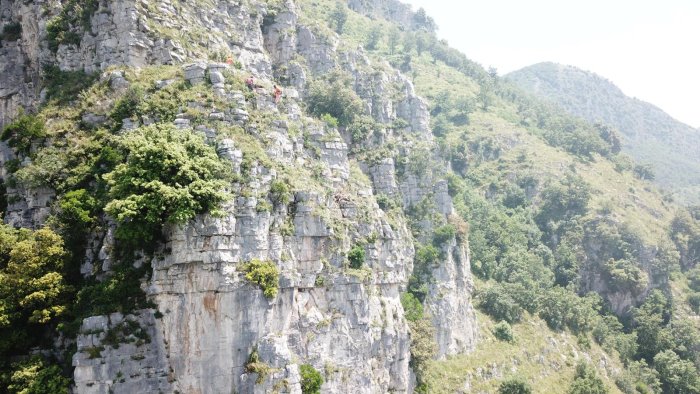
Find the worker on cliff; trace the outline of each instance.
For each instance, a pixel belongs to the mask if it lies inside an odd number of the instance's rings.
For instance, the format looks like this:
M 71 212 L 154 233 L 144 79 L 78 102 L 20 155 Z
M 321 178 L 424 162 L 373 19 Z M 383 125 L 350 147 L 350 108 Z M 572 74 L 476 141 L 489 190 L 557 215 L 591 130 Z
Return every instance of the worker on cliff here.
M 274 100 L 275 104 L 278 104 L 280 100 L 282 95 L 282 91 L 280 87 L 278 85 L 274 85 L 273 96 L 274 94 Z
M 255 84 L 255 80 L 253 76 L 251 74 L 245 81 L 246 86 L 252 91 L 256 88 Z

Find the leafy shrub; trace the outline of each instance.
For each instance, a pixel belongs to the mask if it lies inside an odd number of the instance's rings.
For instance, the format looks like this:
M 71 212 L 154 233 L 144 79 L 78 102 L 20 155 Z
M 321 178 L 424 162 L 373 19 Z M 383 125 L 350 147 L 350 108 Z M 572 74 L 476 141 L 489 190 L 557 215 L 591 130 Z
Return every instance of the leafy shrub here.
M 138 113 L 139 107 L 143 99 L 144 94 L 142 90 L 136 87 L 130 87 L 120 99 L 115 104 L 109 115 L 110 119 L 114 122 L 114 129 L 118 130 L 122 128 L 124 119 L 131 118 Z
M 339 124 L 338 119 L 331 115 L 326 113 L 321 116 L 321 119 L 328 127 L 333 128 L 337 128 Z
M 664 393 L 696 393 L 700 392 L 700 378 L 696 367 L 692 361 L 684 360 L 671 350 L 666 350 L 655 355 L 653 360 L 655 369 L 658 371 L 660 380 L 662 384 Z
M 250 355 L 247 363 L 245 366 L 245 371 L 248 373 L 254 373 L 258 375 L 256 379 L 256 384 L 259 384 L 263 382 L 272 369 L 269 365 L 265 363 L 260 361 L 259 354 L 256 347 L 254 348 Z
M 532 389 L 528 383 L 518 378 L 512 378 L 502 382 L 499 386 L 498 394 L 532 394 Z
M 424 311 L 423 306 L 419 300 L 412 294 L 407 292 L 401 294 L 400 300 L 404 310 L 406 319 L 409 321 L 417 321 L 423 318 Z
M 479 307 L 486 313 L 498 320 L 503 320 L 509 323 L 517 323 L 522 317 L 523 309 L 508 292 L 502 285 L 495 285 L 487 289 L 479 295 Z
M 69 296 L 72 290 L 66 283 L 61 273 L 66 255 L 61 237 L 47 228 L 34 231 L 23 229 L 18 230 L 6 225 L 0 225 L 0 358 L 4 358 L 7 350 L 23 347 L 38 339 L 32 337 L 30 333 L 54 321 L 66 312 Z
M 47 362 L 37 355 L 25 361 L 18 363 L 12 365 L 12 371 L 7 388 L 8 392 L 14 393 L 39 394 L 68 394 L 70 386 L 70 379 L 63 376 L 61 368 L 57 365 L 53 365 Z
M 126 314 L 138 309 L 142 309 L 152 306 L 141 288 L 141 279 L 149 268 L 145 266 L 139 269 L 135 269 L 129 264 L 124 263 L 116 266 L 113 273 L 100 282 L 95 281 L 86 283 L 78 292 L 72 310 L 73 314 L 83 317 L 108 314 L 115 312 Z
M 288 204 L 291 200 L 292 196 L 290 189 L 289 184 L 283 181 L 275 180 L 271 182 L 270 191 L 271 199 L 275 205 L 284 205 Z
M 22 29 L 22 25 L 18 22 L 13 22 L 6 24 L 3 28 L 2 34 L 0 34 L 0 40 L 11 41 L 15 41 L 21 38 Z
M 207 213 L 220 214 L 219 207 L 228 197 L 226 190 L 231 169 L 219 159 L 214 149 L 205 143 L 202 137 L 186 130 L 179 130 L 171 125 L 156 124 L 125 133 L 117 141 L 118 147 L 128 153 L 126 161 L 104 176 L 109 186 L 110 201 L 104 210 L 118 221 L 117 236 L 119 240 L 136 247 L 142 247 L 151 243 L 158 235 L 164 223 L 183 223 L 193 218 L 196 214 Z
M 348 259 L 350 267 L 354 269 L 360 269 L 364 265 L 366 257 L 365 254 L 365 248 L 361 245 L 355 245 L 348 253 Z
M 46 96 L 48 100 L 54 100 L 58 103 L 63 104 L 74 101 L 78 97 L 80 92 L 92 85 L 97 80 L 98 73 L 88 74 L 81 70 L 77 71 L 64 71 L 55 65 L 48 65 L 43 67 L 43 79 L 42 81 L 46 88 Z
M 333 72 L 328 75 L 326 79 L 317 81 L 311 83 L 307 100 L 309 112 L 318 117 L 321 117 L 327 114 L 337 119 L 339 125 L 344 127 L 350 125 L 356 117 L 364 112 L 364 106 L 362 101 L 350 86 L 350 82 L 339 72 Z
M 354 118 L 352 122 L 347 129 L 351 137 L 352 142 L 356 144 L 363 142 L 368 138 L 377 126 L 373 118 L 369 116 L 360 116 Z
M 380 194 L 376 196 L 376 199 L 377 203 L 382 210 L 387 211 L 396 208 L 400 206 L 400 203 L 394 198 L 388 196 L 384 194 Z
M 312 365 L 308 364 L 304 364 L 299 367 L 301 378 L 301 388 L 303 394 L 320 394 L 323 382 L 323 378 L 319 371 L 316 370 Z
M 436 264 L 439 260 L 440 252 L 432 245 L 424 245 L 419 247 L 417 251 L 415 256 L 416 264 L 420 267 L 430 267 Z
M 609 392 L 603 381 L 598 377 L 595 369 L 585 362 L 581 362 L 577 365 L 574 380 L 566 393 L 571 394 L 605 394 Z
M 696 314 L 700 314 L 700 293 L 695 292 L 689 295 L 687 300 L 692 309 Z
M 514 338 L 511 326 L 507 321 L 501 321 L 494 326 L 493 333 L 496 338 L 501 341 L 508 342 L 513 342 Z
M 373 50 L 377 49 L 377 46 L 382 37 L 383 33 L 380 27 L 376 26 L 369 31 L 368 36 L 366 42 L 366 48 L 369 50 Z
M 5 127 L 0 138 L 8 143 L 10 147 L 15 148 L 17 152 L 25 155 L 29 154 L 32 143 L 37 140 L 46 137 L 46 133 L 44 123 L 41 119 L 34 115 L 21 114 L 16 120 Z
M 438 247 L 453 239 L 456 235 L 456 231 L 454 225 L 448 224 L 443 226 L 439 227 L 434 230 L 433 239 L 433 244 Z
M 263 290 L 263 294 L 268 298 L 273 298 L 277 295 L 279 287 L 279 271 L 276 265 L 271 261 L 263 261 L 255 259 L 241 266 L 247 280 L 258 285 Z
M 90 19 L 99 6 L 99 0 L 70 0 L 65 2 L 59 15 L 47 23 L 47 39 L 51 50 L 55 52 L 61 44 L 72 44 L 79 45 L 81 38 L 78 32 L 80 28 L 89 29 Z

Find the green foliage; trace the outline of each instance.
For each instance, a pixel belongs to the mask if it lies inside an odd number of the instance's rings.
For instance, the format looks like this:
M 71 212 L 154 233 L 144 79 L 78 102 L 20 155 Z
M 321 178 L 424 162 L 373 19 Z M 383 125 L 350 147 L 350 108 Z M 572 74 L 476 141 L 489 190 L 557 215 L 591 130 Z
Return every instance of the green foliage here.
M 493 329 L 493 333 L 496 338 L 501 341 L 508 342 L 513 342 L 514 338 L 511 326 L 507 321 L 501 321 L 495 325 Z
M 59 15 L 47 23 L 47 39 L 51 50 L 55 52 L 61 44 L 69 45 L 72 44 L 77 45 L 82 41 L 79 33 L 81 29 L 87 30 L 90 26 L 90 19 L 99 6 L 99 0 L 69 0 L 63 4 L 63 7 Z
M 447 242 L 453 240 L 456 234 L 455 226 L 448 224 L 443 226 L 439 227 L 434 230 L 433 239 L 433 244 L 437 247 L 441 246 Z
M 532 390 L 529 384 L 525 381 L 518 378 L 512 378 L 502 382 L 499 386 L 498 390 L 498 394 L 531 394 Z
M 33 336 L 38 330 L 53 322 L 66 312 L 69 297 L 72 290 L 66 283 L 61 273 L 64 265 L 66 254 L 61 237 L 47 228 L 33 231 L 23 229 L 17 230 L 3 224 L 0 228 L 0 354 L 4 358 L 8 351 L 25 348 L 39 338 Z
M 377 126 L 376 122 L 371 117 L 367 116 L 359 116 L 354 118 L 352 122 L 347 129 L 351 137 L 353 143 L 358 144 L 366 141 L 366 140 Z
M 20 154 L 28 155 L 33 142 L 45 138 L 46 134 L 44 123 L 40 118 L 35 115 L 20 114 L 15 121 L 5 126 L 0 137 L 2 140 L 7 142 L 9 146 L 13 148 Z
M 118 130 L 122 128 L 124 119 L 131 118 L 138 114 L 140 106 L 144 98 L 144 93 L 139 87 L 130 87 L 122 97 L 115 103 L 113 108 L 109 115 L 110 119 L 114 122 L 114 130 Z
M 684 360 L 672 350 L 666 350 L 659 353 L 654 356 L 654 366 L 657 371 L 665 393 L 700 393 L 700 380 L 697 368 L 691 361 Z
M 540 300 L 539 315 L 542 319 L 546 321 L 549 327 L 555 330 L 562 330 L 567 327 L 576 332 L 583 332 L 591 330 L 600 307 L 601 302 L 600 297 L 592 293 L 584 297 L 579 297 L 575 294 L 561 287 L 554 287 L 545 293 Z
M 655 179 L 655 175 L 651 166 L 647 164 L 648 165 L 635 165 L 633 171 L 636 177 L 637 177 L 642 180 L 647 180 L 652 181 Z
M 321 121 L 323 121 L 326 125 L 327 126 L 331 128 L 337 128 L 339 124 L 337 119 L 331 115 L 329 114 L 323 114 L 321 117 Z
M 434 339 L 435 329 L 430 320 L 425 317 L 416 321 L 410 321 L 408 322 L 411 339 L 411 345 L 410 349 L 411 355 L 410 365 L 415 373 L 419 386 L 424 385 L 424 377 L 429 364 L 437 354 L 437 345 Z
M 320 372 L 315 369 L 312 365 L 308 364 L 304 364 L 299 367 L 299 371 L 301 376 L 301 389 L 303 394 L 320 394 L 323 382 L 323 378 Z
M 354 120 L 356 116 L 361 115 L 364 111 L 364 106 L 361 100 L 350 86 L 350 83 L 341 72 L 336 71 L 330 73 L 323 79 L 312 82 L 309 87 L 309 94 L 307 98 L 308 109 L 310 113 L 318 117 L 321 117 L 327 114 L 338 120 L 339 125 L 344 127 L 350 125 Z
M 144 266 L 140 269 L 135 269 L 129 264 L 123 263 L 114 267 L 114 272 L 101 281 L 95 281 L 87 282 L 77 293 L 74 303 L 71 308 L 72 313 L 79 317 L 84 317 L 109 314 L 115 312 L 127 314 L 135 310 L 147 308 L 152 306 L 141 288 L 141 280 L 147 272 L 149 266 Z
M 400 300 L 403 307 L 406 319 L 413 322 L 417 321 L 423 318 L 424 314 L 423 304 L 411 293 L 407 292 L 401 294 Z
M 653 290 L 641 306 L 633 311 L 633 324 L 638 336 L 639 349 L 638 356 L 651 362 L 656 354 L 671 347 L 670 339 L 667 332 L 663 330 L 670 318 L 670 303 L 663 293 L 658 290 Z
M 670 227 L 670 234 L 672 239 L 680 254 L 680 260 L 682 267 L 687 269 L 696 266 L 700 267 L 700 215 L 695 215 L 689 210 L 679 210 L 673 220 Z M 696 291 L 700 291 L 700 269 L 696 269 L 693 273 L 689 272 L 687 275 L 691 281 L 691 285 Z M 692 278 L 698 277 L 697 280 Z
M 485 312 L 497 320 L 502 320 L 509 323 L 518 323 L 522 317 L 523 309 L 510 293 L 507 288 L 499 284 L 497 284 L 478 294 L 478 305 Z
M 57 65 L 46 65 L 43 69 L 43 77 L 42 82 L 46 89 L 46 96 L 48 101 L 54 101 L 58 104 L 66 104 L 74 101 L 79 97 L 79 93 L 93 85 L 97 78 L 98 74 L 86 74 L 83 70 L 75 71 L 62 71 Z
M 365 45 L 368 50 L 376 50 L 380 40 L 381 40 L 383 33 L 380 27 L 376 26 L 369 31 L 365 44 Z
M 346 8 L 342 2 L 337 2 L 335 8 L 331 14 L 331 21 L 334 26 L 335 30 L 338 34 L 342 34 L 346 22 L 348 18 L 348 12 Z
M 270 195 L 272 202 L 276 205 L 285 205 L 289 203 L 292 199 L 292 195 L 289 184 L 286 182 L 278 180 L 273 180 L 270 186 Z
M 279 288 L 279 270 L 273 261 L 263 261 L 254 259 L 242 266 L 243 271 L 247 280 L 258 285 L 263 291 L 264 296 L 271 299 L 277 295 Z
M 644 360 L 630 362 L 622 373 L 616 379 L 616 384 L 621 391 L 626 394 L 651 394 L 661 392 L 661 384 L 658 377 L 658 372 L 648 366 Z
M 574 380 L 566 393 L 571 394 L 605 394 L 609 392 L 603 381 L 597 376 L 595 368 L 584 362 L 582 362 L 577 365 Z
M 21 23 L 17 22 L 11 22 L 6 24 L 3 28 L 2 32 L 0 35 L 0 40 L 9 41 L 15 41 L 21 38 L 22 28 Z
M 696 314 L 700 315 L 700 292 L 690 294 L 687 298 L 687 301 L 693 311 Z
M 272 369 L 269 365 L 265 363 L 260 361 L 259 354 L 256 347 L 254 348 L 249 357 L 248 361 L 245 366 L 245 371 L 248 373 L 254 373 L 258 375 L 256 379 L 256 384 L 261 384 L 265 379 L 271 371 Z
M 144 247 L 157 238 L 163 225 L 167 223 L 183 223 L 204 212 L 218 213 L 220 205 L 228 198 L 227 188 L 230 175 L 230 166 L 226 166 L 218 157 L 214 149 L 206 144 L 201 137 L 187 130 L 179 130 L 171 125 L 156 124 L 125 133 L 117 141 L 117 146 L 126 153 L 126 161 L 104 176 L 109 186 L 110 201 L 104 210 L 119 222 L 116 234 L 119 240 L 135 247 Z
M 8 393 L 31 394 L 68 394 L 70 391 L 70 380 L 62 375 L 62 371 L 59 366 L 50 364 L 37 355 L 27 360 L 12 365 L 12 371 L 9 377 L 9 381 L 6 388 Z M 2 386 L 2 382 L 0 382 L 0 389 Z
M 366 256 L 365 254 L 365 250 L 364 246 L 358 244 L 354 245 L 348 253 L 348 259 L 350 268 L 354 269 L 358 269 L 362 268 L 365 263 Z

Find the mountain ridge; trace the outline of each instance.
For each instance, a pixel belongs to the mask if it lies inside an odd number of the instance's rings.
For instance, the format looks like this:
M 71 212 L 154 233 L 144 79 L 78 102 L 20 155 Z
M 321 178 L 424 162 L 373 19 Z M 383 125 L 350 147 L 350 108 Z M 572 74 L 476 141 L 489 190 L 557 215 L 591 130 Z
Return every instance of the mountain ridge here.
M 629 97 L 611 81 L 599 75 L 576 67 L 549 62 L 543 62 L 506 74 L 505 78 L 526 91 L 559 106 L 570 114 L 581 117 L 591 122 L 600 122 L 615 127 L 622 135 L 623 152 L 628 154 L 641 164 L 649 164 L 656 173 L 656 183 L 674 193 L 674 197 L 685 203 L 697 204 L 700 200 L 700 164 L 697 159 L 700 155 L 700 134 L 698 130 L 675 119 L 657 106 L 637 98 Z

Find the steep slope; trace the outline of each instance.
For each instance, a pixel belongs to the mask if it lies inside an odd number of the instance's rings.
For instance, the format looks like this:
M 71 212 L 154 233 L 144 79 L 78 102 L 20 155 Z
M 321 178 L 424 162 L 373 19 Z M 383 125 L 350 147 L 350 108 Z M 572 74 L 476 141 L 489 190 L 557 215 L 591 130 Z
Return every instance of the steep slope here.
M 684 203 L 697 204 L 700 200 L 700 134 L 697 130 L 674 119 L 654 105 L 627 96 L 611 82 L 595 74 L 574 67 L 550 63 L 539 63 L 508 74 L 505 78 L 515 83 L 526 91 L 555 104 L 572 114 L 594 122 L 600 122 L 615 127 L 622 135 L 622 143 L 623 151 L 633 157 L 638 163 L 651 165 L 657 183 L 672 192 L 679 201 Z
M 3 0 L 1 6 L 6 23 L 20 23 L 19 36 L 3 37 L 2 82 L 3 150 L 4 220 L 12 226 L 32 229 L 48 226 L 64 237 L 68 262 L 59 283 L 68 281 L 68 269 L 76 275 L 53 307 L 56 313 L 40 321 L 12 321 L 8 336 L 30 330 L 44 334 L 3 349 L 1 384 L 14 388 L 31 382 L 15 381 L 13 370 L 59 379 L 47 362 L 72 358 L 74 388 L 78 392 L 298 392 L 320 382 L 324 392 L 410 392 L 415 385 L 409 335 L 432 344 L 436 358 L 471 351 L 476 344 L 476 327 L 468 256 L 464 237 L 451 234 L 440 238 L 441 263 L 420 267 L 425 280 L 422 306 L 431 313 L 416 327 L 405 319 L 402 295 L 412 277 L 416 242 L 428 240 L 455 215 L 438 156 L 425 167 L 396 166 L 392 155 L 429 152 L 434 149 L 427 107 L 404 76 L 387 64 L 373 62 L 360 51 L 348 48 L 314 22 L 300 22 L 295 3 L 202 1 L 195 4 L 139 1 L 97 2 L 65 1 L 52 8 Z M 191 181 L 192 173 L 214 173 L 194 162 L 202 151 L 211 156 L 214 149 L 230 176 L 215 180 L 231 197 L 218 207 L 196 198 L 207 193 L 208 181 Z M 22 363 L 33 346 L 49 349 L 45 360 Z M 284 94 L 278 104 L 271 93 L 273 85 L 284 83 Z M 424 203 L 423 217 L 409 220 L 411 208 Z M 244 81 L 252 74 L 258 87 L 248 88 Z
M 0 385 L 12 393 L 46 386 L 88 393 L 174 392 L 313 393 L 493 392 L 505 382 L 533 387 L 536 392 L 554 392 L 577 386 L 627 392 L 700 391 L 698 318 L 693 299 L 700 241 L 700 214 L 683 211 L 633 172 L 634 164 L 619 155 L 614 135 L 532 99 L 435 38 L 433 20 L 395 0 L 212 1 L 180 2 L 67 0 L 48 7 L 3 0 L 3 48 L 14 57 L 0 57 L 7 94 L 2 97 L 2 205 L 8 225 L 0 227 L 0 292 L 4 296 L 0 316 Z M 274 97 L 273 86 L 282 86 L 282 97 Z

